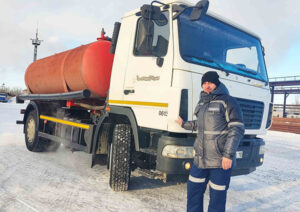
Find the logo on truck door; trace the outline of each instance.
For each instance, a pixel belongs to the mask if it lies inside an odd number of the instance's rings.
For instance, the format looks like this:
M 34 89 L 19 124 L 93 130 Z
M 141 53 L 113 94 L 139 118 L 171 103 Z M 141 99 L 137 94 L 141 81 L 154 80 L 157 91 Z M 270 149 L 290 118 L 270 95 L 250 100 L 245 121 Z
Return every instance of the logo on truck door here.
M 137 74 L 136 78 L 137 76 L 137 81 L 158 81 L 160 78 L 160 76 L 155 76 L 151 75 L 147 76 L 138 76 Z

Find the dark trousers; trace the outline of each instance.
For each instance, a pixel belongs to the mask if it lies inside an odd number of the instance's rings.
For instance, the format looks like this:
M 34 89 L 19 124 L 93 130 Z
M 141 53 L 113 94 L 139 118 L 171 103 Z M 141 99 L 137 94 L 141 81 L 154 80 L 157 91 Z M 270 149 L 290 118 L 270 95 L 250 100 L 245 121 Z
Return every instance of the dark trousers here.
M 207 184 L 209 185 L 210 199 L 208 208 L 208 212 L 225 212 L 227 190 L 228 190 L 229 186 L 231 173 L 231 169 L 227 170 L 224 170 L 221 168 L 203 169 L 197 168 L 194 164 L 190 171 L 189 179 L 187 185 L 187 212 L 203 212 L 203 199 Z

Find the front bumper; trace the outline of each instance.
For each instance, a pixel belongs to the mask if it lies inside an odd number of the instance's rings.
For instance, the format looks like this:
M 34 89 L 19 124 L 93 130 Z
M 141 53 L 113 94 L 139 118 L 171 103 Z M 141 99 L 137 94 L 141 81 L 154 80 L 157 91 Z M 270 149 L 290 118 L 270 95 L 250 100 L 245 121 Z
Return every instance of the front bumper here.
M 186 169 L 185 166 L 188 163 L 192 164 L 193 160 L 193 158 L 176 158 L 164 157 L 162 153 L 164 149 L 167 145 L 175 145 L 185 147 L 192 147 L 194 143 L 195 139 L 194 137 L 185 138 L 167 136 L 163 136 L 159 138 L 157 153 L 157 157 L 156 170 L 163 172 L 167 174 L 179 174 L 188 175 L 189 173 L 189 169 Z
M 189 169 L 186 169 L 186 164 L 188 163 L 193 164 L 193 158 L 176 158 L 164 157 L 162 154 L 164 148 L 168 145 L 174 145 L 186 147 L 192 147 L 195 141 L 195 137 L 181 137 L 161 136 L 158 143 L 157 156 L 156 170 L 163 172 L 167 174 L 176 174 L 189 175 Z M 261 154 L 260 151 L 261 146 L 266 145 L 262 138 L 243 138 L 241 141 L 237 151 L 242 152 L 242 158 L 236 158 L 236 164 L 232 171 L 232 176 L 248 174 L 256 170 L 256 167 L 263 165 L 264 155 L 265 154 Z
M 241 151 L 244 153 L 243 154 L 242 158 L 238 158 L 236 161 L 236 165 L 233 169 L 232 172 L 232 176 L 243 175 L 248 174 L 256 170 L 256 167 L 260 166 L 263 164 L 264 158 L 264 153 L 260 153 L 260 148 L 265 145 L 265 143 L 263 139 L 259 138 L 243 138 L 241 141 L 237 151 Z

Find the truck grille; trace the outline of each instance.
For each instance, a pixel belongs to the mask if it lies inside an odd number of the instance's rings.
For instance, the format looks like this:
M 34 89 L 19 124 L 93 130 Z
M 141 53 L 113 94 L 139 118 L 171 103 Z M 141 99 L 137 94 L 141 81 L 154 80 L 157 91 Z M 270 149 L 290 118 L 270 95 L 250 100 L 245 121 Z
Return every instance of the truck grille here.
M 246 129 L 260 129 L 261 125 L 262 117 L 263 117 L 264 103 L 262 102 L 244 99 L 239 98 L 235 98 L 238 102 L 242 111 L 245 128 Z

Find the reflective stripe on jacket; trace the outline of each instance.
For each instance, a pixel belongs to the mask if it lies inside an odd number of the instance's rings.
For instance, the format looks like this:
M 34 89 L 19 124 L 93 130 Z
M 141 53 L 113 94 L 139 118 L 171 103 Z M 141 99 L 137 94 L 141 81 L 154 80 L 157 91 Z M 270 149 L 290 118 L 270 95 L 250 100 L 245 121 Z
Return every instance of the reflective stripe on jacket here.
M 224 157 L 235 160 L 235 154 L 240 141 L 244 134 L 244 127 L 242 115 L 239 105 L 235 99 L 229 95 L 228 90 L 222 82 L 216 89 L 209 94 L 207 94 L 202 91 L 200 96 L 200 100 L 195 109 L 195 114 L 198 120 L 183 122 L 182 127 L 187 130 L 191 130 L 198 131 L 197 137 L 194 145 L 195 153 L 194 164 L 200 168 L 218 168 L 222 167 L 222 157 Z

